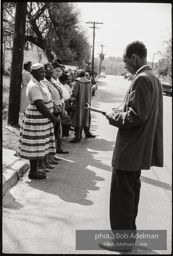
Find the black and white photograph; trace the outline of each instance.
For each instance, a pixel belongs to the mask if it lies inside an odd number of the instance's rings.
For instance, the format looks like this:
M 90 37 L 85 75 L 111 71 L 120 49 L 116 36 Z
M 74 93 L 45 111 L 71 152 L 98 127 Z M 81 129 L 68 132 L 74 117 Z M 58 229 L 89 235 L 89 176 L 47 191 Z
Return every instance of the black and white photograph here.
M 172 251 L 172 6 L 171 2 L 59 2 L 19 2 L 1 1 L 1 71 L 2 105 L 2 218 L 1 253 L 5 255 L 31 254 L 60 255 L 64 254 L 77 255 L 93 254 L 102 255 L 171 255 Z

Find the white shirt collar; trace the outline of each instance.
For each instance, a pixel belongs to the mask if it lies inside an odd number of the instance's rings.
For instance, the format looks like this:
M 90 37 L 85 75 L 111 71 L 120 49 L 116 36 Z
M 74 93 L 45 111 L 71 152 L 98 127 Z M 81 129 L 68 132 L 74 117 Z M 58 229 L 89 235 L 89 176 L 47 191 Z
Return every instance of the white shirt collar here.
M 150 67 L 147 65 L 148 64 L 144 65 L 137 70 L 135 74 L 135 77 L 139 72 L 140 71 L 145 67 Z

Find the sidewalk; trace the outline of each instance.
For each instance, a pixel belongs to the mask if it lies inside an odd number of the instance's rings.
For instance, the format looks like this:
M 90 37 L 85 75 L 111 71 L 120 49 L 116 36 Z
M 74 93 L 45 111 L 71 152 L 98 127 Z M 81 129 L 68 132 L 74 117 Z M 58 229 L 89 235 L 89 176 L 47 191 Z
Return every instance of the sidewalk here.
M 22 160 L 19 158 L 15 156 L 15 151 L 8 149 L 3 148 L 2 162 L 3 164 L 3 196 L 4 196 L 8 189 L 15 185 L 20 178 L 26 173 L 29 168 L 29 162 L 27 161 Z

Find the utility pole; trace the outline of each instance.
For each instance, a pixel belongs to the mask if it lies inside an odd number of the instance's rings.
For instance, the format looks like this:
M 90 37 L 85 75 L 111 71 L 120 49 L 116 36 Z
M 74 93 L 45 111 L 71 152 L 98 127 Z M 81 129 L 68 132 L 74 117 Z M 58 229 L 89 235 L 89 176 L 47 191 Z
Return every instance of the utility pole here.
M 93 28 L 93 43 L 92 58 L 92 73 L 94 73 L 94 55 L 95 41 L 95 28 L 98 28 L 94 25 L 99 24 L 103 24 L 103 22 L 97 22 L 93 21 L 95 22 L 85 22 L 89 24 L 94 24 L 92 25 L 94 26 L 89 28 Z
M 101 45 L 102 49 L 100 55 L 100 59 L 99 72 L 99 76 L 101 72 L 101 64 L 104 58 L 105 53 L 104 55 L 103 53 L 103 49 L 104 45 Z
M 157 53 L 153 53 L 152 66 L 152 70 L 154 66 L 154 59 L 155 55 L 160 54 L 161 56 L 161 52 L 159 51 L 155 52 Z
M 12 126 L 18 126 L 19 117 L 20 101 L 20 95 L 22 76 L 23 55 L 25 40 L 25 30 L 26 18 L 27 6 L 27 2 L 17 2 L 16 5 L 15 23 L 15 27 L 13 45 L 12 61 L 11 70 L 10 87 L 9 98 L 8 119 L 8 124 Z

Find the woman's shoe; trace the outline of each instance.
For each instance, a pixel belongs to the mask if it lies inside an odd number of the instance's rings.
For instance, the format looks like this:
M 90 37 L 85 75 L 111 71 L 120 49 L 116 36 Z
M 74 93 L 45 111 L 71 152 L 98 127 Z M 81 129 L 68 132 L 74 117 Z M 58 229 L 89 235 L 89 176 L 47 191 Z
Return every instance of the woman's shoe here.
M 44 160 L 43 166 L 46 168 L 51 169 L 55 168 L 49 161 L 47 158 L 45 159 Z
M 75 138 L 70 141 L 68 142 L 72 143 L 76 143 L 80 141 L 82 139 Z
M 29 173 L 28 177 L 31 179 L 45 179 L 46 177 L 46 175 L 40 172 L 36 171 L 37 172 Z
M 57 161 L 61 160 L 56 157 L 55 158 L 55 154 L 54 156 L 50 156 L 49 163 L 55 163 L 55 164 L 59 162 Z
M 90 133 L 90 134 L 85 135 L 85 138 L 95 138 L 97 136 L 95 135 L 94 135 Z
M 49 170 L 45 168 L 38 168 L 37 171 L 44 174 L 47 172 L 49 172 Z
M 66 151 L 62 149 L 61 150 L 57 150 L 56 153 L 61 154 L 66 154 L 70 152 L 68 151 Z
M 49 169 L 54 169 L 56 167 L 50 164 L 45 164 L 45 167 Z
M 42 173 L 49 172 L 49 171 L 46 167 L 45 165 L 42 165 L 37 167 L 37 171 L 41 172 Z
M 52 165 L 53 164 L 58 164 L 58 161 L 54 160 L 49 160 L 48 163 Z
M 55 155 L 53 158 L 56 162 L 57 161 L 62 160 Z

